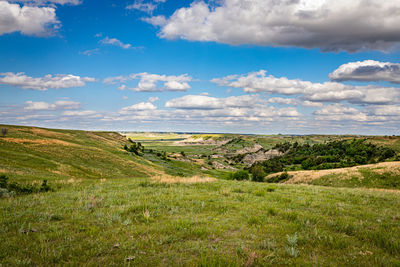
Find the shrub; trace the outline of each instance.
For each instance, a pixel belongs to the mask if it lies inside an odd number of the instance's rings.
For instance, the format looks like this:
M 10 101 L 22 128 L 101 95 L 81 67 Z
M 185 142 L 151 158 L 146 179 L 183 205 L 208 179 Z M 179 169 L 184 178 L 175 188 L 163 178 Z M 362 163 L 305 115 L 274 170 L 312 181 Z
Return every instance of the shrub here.
M 0 175 L 0 188 L 7 188 L 8 181 L 8 177 L 5 175 Z
M 260 165 L 253 165 L 252 169 L 251 167 L 252 181 L 260 182 L 262 182 L 264 181 L 265 173 L 262 166 Z
M 236 180 L 240 180 L 238 181 L 244 180 L 248 180 L 249 178 L 249 172 L 245 170 L 238 170 L 240 171 L 236 171 L 233 175 L 233 179 Z
M 8 129 L 6 128 L 1 128 L 1 132 L 3 137 L 5 137 L 8 133 Z
M 43 180 L 43 182 L 40 188 L 40 192 L 47 192 L 51 190 L 50 186 L 47 185 L 47 180 Z
M 21 184 L 14 182 L 8 183 L 8 177 L 4 175 L 0 175 L 0 182 L 1 194 L 4 195 L 17 193 L 15 194 L 28 194 L 42 192 L 47 192 L 51 190 L 50 186 L 48 185 L 47 184 L 47 180 L 43 180 L 42 184 L 39 188 L 33 185 L 27 184 Z
M 285 181 L 289 179 L 290 177 L 291 179 L 291 175 L 290 175 L 286 172 L 284 172 L 279 175 L 272 177 L 267 180 L 268 183 L 277 183 Z

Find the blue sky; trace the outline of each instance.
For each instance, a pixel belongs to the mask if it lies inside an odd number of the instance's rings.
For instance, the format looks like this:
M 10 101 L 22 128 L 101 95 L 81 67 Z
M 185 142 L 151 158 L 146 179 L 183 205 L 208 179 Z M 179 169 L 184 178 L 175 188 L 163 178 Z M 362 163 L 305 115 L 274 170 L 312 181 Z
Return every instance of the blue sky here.
M 366 0 L 345 1 L 317 0 L 281 1 L 263 0 L 183 1 L 161 0 L 100 1 L 88 0 L 17 0 L 0 2 L 0 66 L 0 123 L 60 128 L 103 130 L 225 132 L 275 134 L 279 133 L 306 134 L 316 133 L 333 134 L 355 133 L 362 134 L 400 134 L 400 54 L 399 49 L 400 39 L 399 18 L 389 11 L 400 7 L 398 1 L 373 1 L 366 6 Z

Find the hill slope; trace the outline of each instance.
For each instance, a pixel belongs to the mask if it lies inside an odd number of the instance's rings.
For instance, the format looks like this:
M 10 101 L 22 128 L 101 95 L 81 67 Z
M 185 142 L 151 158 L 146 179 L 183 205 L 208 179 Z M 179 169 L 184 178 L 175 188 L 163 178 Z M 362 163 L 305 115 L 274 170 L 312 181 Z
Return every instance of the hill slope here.
M 131 155 L 122 149 L 126 141 L 125 138 L 117 133 L 109 132 L 92 132 L 68 130 L 58 130 L 29 127 L 0 125 L 0 127 L 8 128 L 8 134 L 4 137 L 0 137 L 0 173 L 5 173 L 13 179 L 31 181 L 37 179 L 90 179 L 140 177 L 148 177 L 160 172 L 161 169 L 138 157 Z

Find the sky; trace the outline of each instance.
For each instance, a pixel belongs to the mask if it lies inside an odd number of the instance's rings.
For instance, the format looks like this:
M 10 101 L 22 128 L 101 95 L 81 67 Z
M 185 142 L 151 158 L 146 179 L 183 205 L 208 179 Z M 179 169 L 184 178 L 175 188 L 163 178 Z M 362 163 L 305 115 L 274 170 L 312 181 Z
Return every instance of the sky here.
M 396 0 L 215 0 L 203 1 L 145 0 L 0 0 L 0 124 L 25 125 L 53 128 L 95 130 L 234 133 L 263 134 L 335 134 L 400 135 L 400 26 L 400 2 Z

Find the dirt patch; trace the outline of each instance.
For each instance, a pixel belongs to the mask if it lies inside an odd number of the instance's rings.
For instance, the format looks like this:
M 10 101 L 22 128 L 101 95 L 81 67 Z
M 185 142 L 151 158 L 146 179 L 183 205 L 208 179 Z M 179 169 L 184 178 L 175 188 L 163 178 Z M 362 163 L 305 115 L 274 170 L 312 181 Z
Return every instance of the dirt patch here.
M 26 174 L 22 171 L 12 170 L 3 169 L 0 169 L 0 173 L 12 173 L 20 175 Z
M 236 154 L 245 154 L 258 152 L 258 151 L 264 147 L 260 146 L 262 145 L 256 144 L 252 147 L 246 147 L 242 149 L 236 151 Z
M 49 145 L 53 145 L 53 144 L 65 146 L 78 146 L 78 145 L 60 140 L 54 139 L 34 139 L 16 138 L 3 138 L 1 139 L 7 142 L 10 142 L 22 144 L 32 144 Z
M 188 184 L 201 183 L 212 182 L 216 181 L 216 179 L 209 177 L 198 176 L 189 177 L 191 178 L 178 177 L 164 174 L 159 176 L 152 177 L 152 180 L 156 182 L 162 183 L 175 184 Z
M 248 165 L 252 165 L 256 162 L 263 161 L 276 157 L 283 155 L 283 153 L 282 153 L 277 150 L 273 150 L 265 151 L 265 150 L 261 148 L 255 153 L 248 154 L 243 158 L 243 162 Z
M 308 183 L 321 178 L 328 175 L 339 175 L 338 179 L 349 179 L 353 177 L 357 177 L 362 179 L 363 177 L 359 170 L 366 169 L 379 173 L 398 171 L 400 172 L 400 162 L 383 162 L 383 163 L 364 165 L 347 168 L 334 169 L 322 170 L 300 171 L 289 171 L 288 174 L 294 177 L 285 182 L 289 184 Z M 276 173 L 268 176 L 267 175 L 267 179 L 277 175 L 282 173 Z
M 175 141 L 173 144 L 177 146 L 186 146 L 201 145 L 220 146 L 224 145 L 231 141 L 233 139 L 230 139 L 216 140 L 212 138 L 206 139 L 201 138 L 203 137 L 197 138 L 190 137 L 186 139 L 181 141 Z

